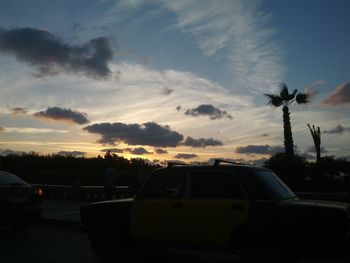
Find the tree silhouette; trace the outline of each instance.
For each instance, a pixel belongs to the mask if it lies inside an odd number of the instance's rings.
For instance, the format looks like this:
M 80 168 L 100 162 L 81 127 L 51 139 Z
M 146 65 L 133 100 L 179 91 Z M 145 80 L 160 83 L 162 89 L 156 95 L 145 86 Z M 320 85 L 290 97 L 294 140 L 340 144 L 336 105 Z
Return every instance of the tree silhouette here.
M 320 127 L 317 127 L 317 130 L 313 124 L 312 129 L 308 123 L 307 125 L 309 128 L 314 141 L 315 149 L 317 156 L 316 158 L 316 162 L 319 163 L 321 158 L 321 147 L 320 149 L 321 141 L 321 132 Z
M 269 104 L 277 108 L 278 107 L 283 106 L 282 110 L 283 112 L 284 136 L 284 140 L 285 152 L 288 159 L 294 159 L 294 145 L 290 120 L 290 114 L 289 107 L 292 103 L 296 102 L 298 104 L 305 104 L 309 102 L 309 95 L 304 93 L 298 93 L 297 89 L 294 90 L 293 93 L 289 93 L 287 85 L 284 83 L 281 84 L 281 89 L 279 94 L 263 94 L 269 98 Z

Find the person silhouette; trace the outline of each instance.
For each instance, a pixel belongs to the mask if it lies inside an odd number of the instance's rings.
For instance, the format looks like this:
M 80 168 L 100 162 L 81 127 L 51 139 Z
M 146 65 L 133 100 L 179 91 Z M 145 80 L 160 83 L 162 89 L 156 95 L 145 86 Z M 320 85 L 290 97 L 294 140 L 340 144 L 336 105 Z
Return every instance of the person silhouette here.
M 107 200 L 112 199 L 115 197 L 116 191 L 115 192 L 116 186 L 117 173 L 113 165 L 113 164 L 112 160 L 108 159 L 107 160 L 106 159 L 107 163 L 104 173 L 105 181 L 104 189 L 105 191 L 105 196 Z

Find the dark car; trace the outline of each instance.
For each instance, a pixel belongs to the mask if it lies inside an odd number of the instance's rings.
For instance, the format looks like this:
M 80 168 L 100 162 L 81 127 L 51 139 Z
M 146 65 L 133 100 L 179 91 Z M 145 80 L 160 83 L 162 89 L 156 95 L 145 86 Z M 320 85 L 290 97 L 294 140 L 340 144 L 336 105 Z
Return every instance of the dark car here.
M 332 256 L 347 251 L 350 217 L 348 204 L 306 200 L 301 200 L 269 169 L 235 164 L 223 165 L 223 160 L 217 160 L 213 166 L 186 166 L 172 165 L 154 171 L 134 198 L 92 203 L 81 207 L 82 222 L 86 226 L 95 252 L 102 257 L 112 257 L 137 244 L 148 244 L 165 247 L 178 247 L 232 252 L 240 254 L 244 262 L 292 262 L 301 257 L 314 257 L 328 254 Z
M 43 194 L 42 189 L 38 188 L 34 188 L 23 180 L 17 176 L 8 172 L 0 171 L 0 225 L 4 226 L 23 227 L 31 223 L 37 222 L 41 217 L 41 198 Z

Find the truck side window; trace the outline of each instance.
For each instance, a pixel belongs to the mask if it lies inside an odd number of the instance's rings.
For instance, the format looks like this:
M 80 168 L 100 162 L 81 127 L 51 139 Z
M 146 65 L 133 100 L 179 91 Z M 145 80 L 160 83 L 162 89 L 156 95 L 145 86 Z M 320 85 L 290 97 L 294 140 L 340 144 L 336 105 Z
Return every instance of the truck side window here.
M 185 173 L 170 171 L 163 171 L 161 172 L 157 172 L 151 175 L 137 195 L 138 198 L 150 198 L 154 199 L 159 198 L 165 199 L 174 198 L 178 198 L 183 196 L 184 191 Z
M 191 198 L 201 198 L 224 199 L 245 199 L 245 196 L 239 184 L 235 178 L 231 174 L 219 172 L 193 172 L 191 176 Z

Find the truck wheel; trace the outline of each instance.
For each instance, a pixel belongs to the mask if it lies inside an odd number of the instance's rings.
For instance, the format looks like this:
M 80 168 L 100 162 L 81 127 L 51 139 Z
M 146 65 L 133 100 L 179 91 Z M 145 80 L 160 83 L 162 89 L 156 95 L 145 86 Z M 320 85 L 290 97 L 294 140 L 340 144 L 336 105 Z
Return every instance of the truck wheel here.
M 126 238 L 122 233 L 118 233 L 118 231 L 114 230 L 107 231 L 104 226 L 100 227 L 95 227 L 90 231 L 89 235 L 92 247 L 94 251 L 98 256 L 104 260 L 116 260 L 121 255 L 127 252 L 128 246 L 127 244 L 128 242 Z
M 90 237 L 91 245 L 95 253 L 101 258 L 105 260 L 115 260 L 117 257 L 116 248 L 113 246 L 116 245 L 114 240 L 107 236 L 104 236 L 100 234 L 94 233 L 95 234 L 90 234 Z
M 295 261 L 287 256 L 288 255 L 282 244 L 276 240 L 268 240 L 254 237 L 248 240 L 247 239 L 244 245 L 241 248 L 240 254 L 242 263 L 291 263 Z

